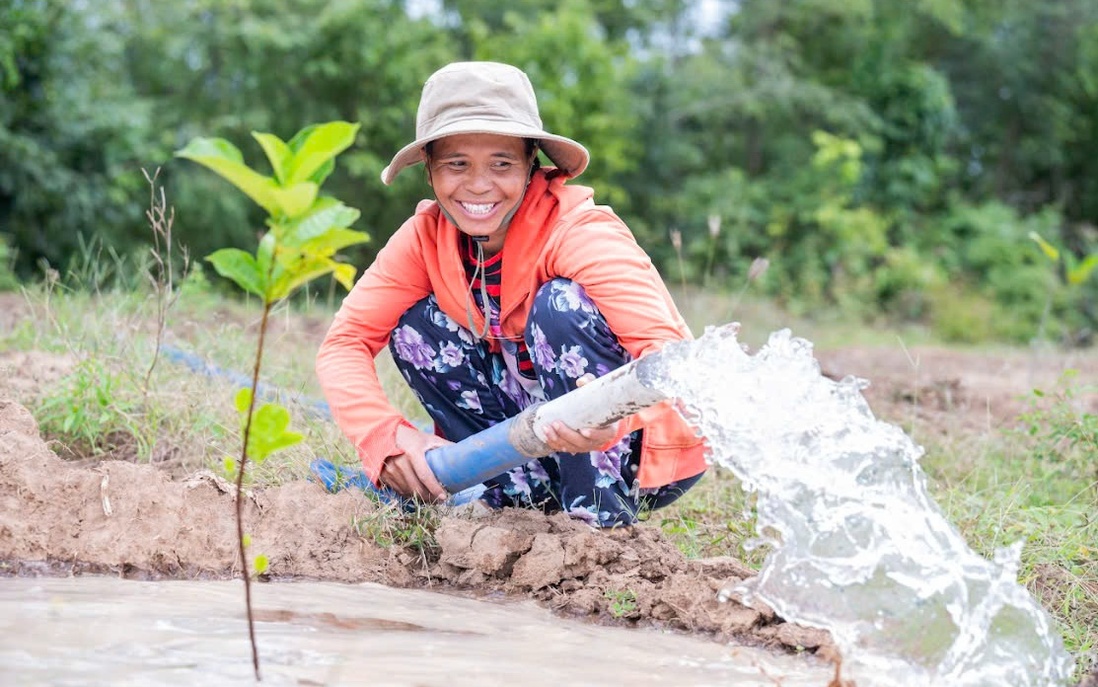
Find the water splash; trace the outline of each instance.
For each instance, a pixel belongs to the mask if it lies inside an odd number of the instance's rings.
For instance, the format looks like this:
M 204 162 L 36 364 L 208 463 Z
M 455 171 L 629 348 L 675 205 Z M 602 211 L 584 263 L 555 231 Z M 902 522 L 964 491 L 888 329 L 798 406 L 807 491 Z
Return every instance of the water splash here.
M 844 656 L 843 674 L 860 685 L 1045 686 L 1066 684 L 1074 667 L 1048 615 L 1016 579 L 1022 543 L 999 551 L 992 562 L 974 553 L 928 495 L 925 476 L 918 463 L 922 451 L 901 429 L 875 419 L 861 393 L 867 383 L 852 377 L 836 382 L 822 376 L 810 342 L 791 336 L 788 329 L 775 333 L 755 355 L 748 355 L 736 338 L 737 325 L 708 329 L 701 339 L 666 350 L 666 364 L 652 383 L 663 392 L 685 399 L 684 415 L 707 437 L 713 462 L 733 471 L 747 490 L 756 493 L 758 541 L 773 546 L 759 575 L 740 590 L 747 598 L 758 597 L 788 620 L 829 630 Z

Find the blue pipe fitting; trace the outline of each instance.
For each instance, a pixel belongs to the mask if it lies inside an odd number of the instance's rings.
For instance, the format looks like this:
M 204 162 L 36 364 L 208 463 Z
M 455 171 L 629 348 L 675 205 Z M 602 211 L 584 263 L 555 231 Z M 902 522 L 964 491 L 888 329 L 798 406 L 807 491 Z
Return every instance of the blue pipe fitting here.
M 454 494 L 528 462 L 532 459 L 515 448 L 510 441 L 511 426 L 521 415 L 501 422 L 459 442 L 427 451 L 425 457 L 429 466 L 437 479 L 449 493 Z

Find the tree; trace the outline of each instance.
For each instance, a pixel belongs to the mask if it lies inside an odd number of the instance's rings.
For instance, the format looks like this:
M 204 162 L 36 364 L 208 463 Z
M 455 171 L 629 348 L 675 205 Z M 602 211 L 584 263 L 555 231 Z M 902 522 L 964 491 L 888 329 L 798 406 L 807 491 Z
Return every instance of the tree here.
M 118 79 L 125 46 L 120 37 L 102 29 L 101 16 L 90 10 L 81 12 L 62 0 L 31 0 L 0 5 L 0 136 L 0 232 L 8 234 L 18 251 L 17 269 L 24 277 L 36 271 L 40 259 L 62 269 L 76 251 L 81 236 L 89 237 L 98 232 L 125 254 L 144 231 L 140 203 L 134 202 L 145 190 L 141 167 L 149 157 L 149 104 L 135 96 L 127 81 Z
M 308 121 L 344 120 L 362 123 L 357 147 L 340 159 L 340 168 L 330 181 L 332 193 L 363 209 L 363 223 L 380 240 L 356 255 L 366 263 L 425 193 L 424 185 L 406 174 L 391 189 L 383 186 L 378 177 L 391 156 L 413 137 L 416 107 L 423 82 L 435 69 L 454 58 L 444 33 L 428 19 L 411 20 L 398 1 L 333 2 L 326 0 L 245 0 L 228 4 L 219 0 L 185 0 L 175 3 L 128 0 L 124 21 L 133 21 L 129 71 L 139 91 L 156 102 L 157 121 L 164 127 L 171 146 L 177 147 L 201 131 L 228 138 L 242 138 L 255 128 L 286 138 Z M 223 245 L 250 246 L 263 218 L 240 199 L 212 192 L 210 177 L 189 169 L 173 168 L 167 184 L 181 219 L 180 236 L 201 255 Z M 253 154 L 248 162 L 260 164 Z

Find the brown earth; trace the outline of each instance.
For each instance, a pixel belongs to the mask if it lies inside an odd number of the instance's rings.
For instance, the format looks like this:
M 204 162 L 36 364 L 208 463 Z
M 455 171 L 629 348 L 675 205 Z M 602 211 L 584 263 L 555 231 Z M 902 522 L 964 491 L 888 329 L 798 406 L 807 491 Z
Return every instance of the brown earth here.
M 898 346 L 877 348 L 855 347 L 817 352 L 824 375 L 837 379 L 850 374 L 867 379 L 871 384 L 863 393 L 878 417 L 917 430 L 922 429 L 940 436 L 977 435 L 1002 429 L 1016 422 L 1018 415 L 1030 409 L 1034 389 L 1052 392 L 1066 371 L 1075 370 L 1075 387 L 1081 383 L 1091 388 L 1091 394 L 1075 398 L 1081 412 L 1098 412 L 1098 395 L 1092 392 L 1098 382 L 1098 350 L 1008 350 L 994 352 L 933 347 L 921 347 L 909 350 Z
M 733 558 L 688 560 L 654 527 L 643 525 L 623 531 L 599 532 L 566 517 L 511 510 L 495 513 L 442 513 L 437 519 L 434 541 L 419 545 L 382 545 L 377 542 L 400 540 L 400 526 L 415 526 L 390 513 L 383 518 L 378 505 L 355 489 L 330 495 L 317 484 L 301 481 L 251 491 L 243 507 L 254 550 L 270 558 L 269 580 L 303 578 L 424 587 L 477 595 L 503 594 L 535 598 L 561 613 L 602 621 L 661 626 L 731 640 L 813 650 L 828 658 L 834 655 L 826 633 L 785 623 L 767 608 L 717 602 L 717 590 L 753 573 Z M 103 573 L 142 578 L 220 578 L 238 575 L 232 488 L 208 471 L 177 479 L 157 467 L 122 461 L 77 464 L 59 459 L 42 440 L 32 414 L 15 401 L 62 377 L 75 363 L 70 356 L 31 352 L 0 352 L 0 575 Z M 824 374 L 836 378 L 851 374 L 872 380 L 865 394 L 877 415 L 921 433 L 950 437 L 979 435 L 1006 427 L 1028 406 L 1025 397 L 1034 387 L 1052 388 L 1065 368 L 1078 369 L 1081 381 L 1098 382 L 1098 353 L 992 353 L 926 348 L 894 348 L 850 348 L 818 352 Z M 0 299 L 0 336 L 17 323 L 14 299 Z M 1078 400 L 1089 412 L 1098 412 L 1098 396 Z
M 827 634 L 782 622 L 768 609 L 716 601 L 721 586 L 748 577 L 752 572 L 734 558 L 688 560 L 655 529 L 640 527 L 604 534 L 570 518 L 516 510 L 481 515 L 445 514 L 438 519 L 435 547 L 384 547 L 359 531 L 373 526 L 392 527 L 393 514 L 382 520 L 376 504 L 356 489 L 329 494 L 316 484 L 302 481 L 254 491 L 245 496 L 244 511 L 253 549 L 269 556 L 271 573 L 281 579 L 304 578 L 458 590 L 479 594 L 498 593 L 533 596 L 559 612 L 583 617 L 663 626 L 727 639 L 814 649 L 827 644 Z M 42 441 L 32 414 L 14 401 L 0 399 L 0 572 L 7 574 L 59 574 L 104 573 L 141 578 L 222 578 L 238 574 L 240 567 L 236 550 L 233 489 L 219 477 L 205 471 L 178 482 L 152 466 L 112 460 L 88 468 L 63 462 Z M 620 593 L 632 592 L 632 601 L 622 604 Z

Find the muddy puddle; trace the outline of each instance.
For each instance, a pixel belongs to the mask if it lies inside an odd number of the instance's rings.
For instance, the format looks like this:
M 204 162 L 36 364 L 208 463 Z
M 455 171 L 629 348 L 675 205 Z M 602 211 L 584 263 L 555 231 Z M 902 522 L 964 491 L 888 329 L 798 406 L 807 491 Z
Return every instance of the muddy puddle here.
M 395 589 L 372 583 L 293 582 L 253 585 L 263 685 L 472 685 L 495 684 L 552 685 L 771 685 L 818 687 L 828 683 L 832 668 L 813 656 L 784 655 L 656 630 L 609 627 L 558 618 L 531 602 L 477 600 L 421 590 Z M 240 581 L 138 581 L 100 576 L 66 578 L 0 578 L 0 682 L 9 685 L 246 685 L 253 681 Z

